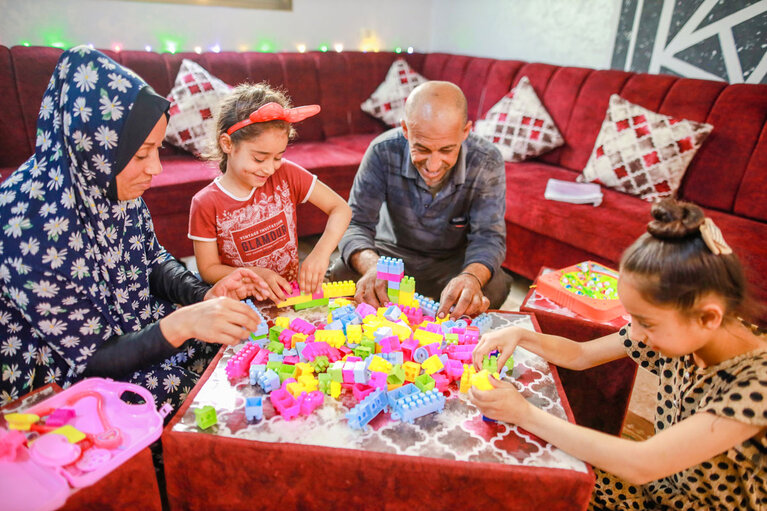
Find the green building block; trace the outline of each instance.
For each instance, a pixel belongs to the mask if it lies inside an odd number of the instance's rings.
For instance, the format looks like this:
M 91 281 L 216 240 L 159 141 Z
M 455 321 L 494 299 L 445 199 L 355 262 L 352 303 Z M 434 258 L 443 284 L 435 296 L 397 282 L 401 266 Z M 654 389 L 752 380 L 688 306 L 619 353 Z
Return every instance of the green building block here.
M 415 378 L 414 384 L 423 392 L 427 392 L 435 387 L 435 382 L 433 378 L 429 375 L 425 373 Z
M 267 370 L 271 369 L 272 370 L 276 372 L 278 372 L 278 371 L 282 365 L 282 362 L 278 361 L 267 361 L 266 366 Z
M 343 383 L 343 379 L 342 368 L 341 366 L 337 366 L 334 364 L 329 367 L 326 374 L 329 374 L 332 381 L 337 381 L 335 382 Z
M 395 364 L 389 372 L 387 379 L 387 384 L 394 385 L 400 385 L 404 383 L 405 379 L 405 373 L 403 368 L 401 364 Z
M 319 389 L 320 391 L 329 396 L 330 390 L 331 376 L 327 373 L 318 373 Z
M 483 369 L 488 371 L 489 373 L 493 373 L 497 372 L 497 356 L 490 356 L 492 357 L 485 356 L 482 365 Z
M 459 339 L 458 334 L 448 333 L 449 334 L 445 334 L 445 341 L 447 345 L 457 345 L 459 341 Z
M 372 352 L 372 350 L 367 346 L 362 345 L 358 345 L 357 347 L 353 349 L 353 351 L 354 355 L 363 359 L 364 359 L 370 356 Z
M 325 373 L 328 369 L 329 363 L 328 357 L 323 355 L 316 357 L 314 361 L 310 362 L 310 365 L 313 367 L 315 374 Z
M 510 373 L 513 371 L 514 365 L 514 361 L 513 356 L 510 356 L 504 365 L 508 370 L 507 372 Z
M 293 308 L 297 311 L 320 306 L 326 306 L 329 302 L 329 298 L 323 298 L 321 299 L 313 300 L 301 303 L 295 304 Z
M 412 276 L 404 276 L 400 283 L 399 292 L 408 292 L 410 293 L 415 292 L 415 282 Z
M 272 352 L 278 354 L 282 354 L 283 350 L 284 352 L 285 347 L 283 343 L 279 341 L 272 341 L 267 345 L 267 349 Z
M 396 303 L 398 302 L 399 298 L 399 294 L 400 290 L 392 289 L 387 289 L 387 294 L 391 302 Z
M 297 370 L 296 366 L 288 364 L 282 364 L 277 372 L 280 378 L 280 382 L 283 383 L 286 379 L 291 378 L 295 378 Z
M 278 341 L 280 333 L 285 329 L 283 328 L 275 325 L 269 329 L 269 340 L 272 341 Z
M 207 405 L 200 408 L 194 408 L 193 411 L 195 415 L 195 422 L 198 428 L 205 430 L 212 426 L 217 424 L 217 417 L 215 408 L 211 405 Z

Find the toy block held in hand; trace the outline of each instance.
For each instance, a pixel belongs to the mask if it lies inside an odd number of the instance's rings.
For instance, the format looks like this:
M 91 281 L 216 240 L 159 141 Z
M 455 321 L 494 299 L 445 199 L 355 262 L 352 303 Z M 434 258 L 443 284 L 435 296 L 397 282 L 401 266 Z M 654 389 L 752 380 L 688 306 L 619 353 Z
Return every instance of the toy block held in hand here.
M 348 280 L 346 281 L 333 282 L 327 283 L 323 283 L 322 287 L 325 298 L 333 298 L 354 296 L 356 292 L 356 285 L 354 281 Z

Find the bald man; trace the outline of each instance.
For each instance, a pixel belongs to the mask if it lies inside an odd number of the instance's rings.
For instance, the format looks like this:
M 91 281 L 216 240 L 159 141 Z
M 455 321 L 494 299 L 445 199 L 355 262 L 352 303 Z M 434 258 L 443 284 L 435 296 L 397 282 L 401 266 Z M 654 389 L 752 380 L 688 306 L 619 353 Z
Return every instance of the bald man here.
M 449 82 L 431 81 L 417 87 L 407 99 L 404 119 L 399 127 L 383 133 L 373 141 L 367 150 L 354 181 L 349 201 L 352 211 L 352 221 L 340 243 L 341 259 L 330 269 L 333 280 L 358 279 L 356 298 L 376 306 L 387 301 L 387 282 L 376 278 L 376 264 L 380 256 L 403 258 L 405 265 L 405 273 L 414 277 L 417 292 L 441 302 L 438 317 L 469 315 L 500 307 L 507 296 L 511 280 L 500 267 L 505 255 L 505 174 L 502 156 L 492 144 L 472 134 L 465 96 L 457 86 Z

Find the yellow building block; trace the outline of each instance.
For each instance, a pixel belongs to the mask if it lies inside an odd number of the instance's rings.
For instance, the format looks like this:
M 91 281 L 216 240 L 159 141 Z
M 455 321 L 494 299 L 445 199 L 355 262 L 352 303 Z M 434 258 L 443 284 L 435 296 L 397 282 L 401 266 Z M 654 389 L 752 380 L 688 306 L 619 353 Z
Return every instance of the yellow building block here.
M 318 390 L 319 386 L 319 382 L 313 375 L 309 374 L 304 374 L 298 378 L 298 383 L 300 383 L 304 391 L 309 392 L 313 391 Z
M 401 383 L 397 383 L 399 384 L 388 384 L 387 387 L 387 391 L 389 392 L 398 388 L 402 387 L 404 385 Z
M 480 390 L 493 390 L 494 388 L 488 380 L 489 374 L 487 370 L 482 370 L 471 377 L 471 386 Z
M 383 325 L 391 328 L 394 335 L 396 335 L 400 340 L 404 342 L 410 338 L 413 332 L 409 327 L 401 323 L 397 323 L 386 320 L 383 323 Z
M 354 281 L 349 280 L 345 281 L 323 283 L 322 287 L 324 296 L 324 298 L 332 298 L 352 296 L 356 295 L 356 285 Z
M 289 393 L 294 397 L 298 397 L 304 390 L 303 386 L 301 383 L 297 382 L 292 382 L 287 384 L 286 388 Z
M 305 343 L 308 337 L 306 334 L 296 333 L 291 337 L 291 348 L 295 348 L 297 342 L 303 342 Z
M 297 369 L 296 376 L 297 379 L 306 374 L 313 375 L 314 369 L 310 364 L 303 362 L 299 362 L 294 365 Z
M 359 344 L 362 339 L 362 325 L 347 325 L 346 329 L 347 341 L 353 344 Z
M 426 373 L 430 375 L 439 371 L 443 369 L 444 365 L 440 359 L 437 355 L 432 355 L 423 362 L 421 366 Z
M 426 345 L 434 343 L 441 343 L 443 339 L 443 335 L 438 333 L 433 332 L 420 328 L 412 335 L 414 339 L 418 340 L 420 345 Z
M 331 381 L 330 384 L 330 396 L 337 400 L 340 395 L 341 391 L 341 382 Z
M 402 364 L 405 374 L 405 380 L 409 382 L 414 382 L 416 377 L 418 377 L 421 369 L 421 365 L 415 362 L 409 361 Z
M 392 369 L 392 364 L 386 360 L 379 356 L 374 355 L 368 367 L 369 371 L 382 372 L 387 373 Z
M 86 438 L 86 434 L 82 432 L 74 427 L 70 425 L 65 425 L 50 432 L 65 436 L 69 442 L 74 444 L 81 441 Z
M 314 332 L 315 341 L 320 342 L 325 342 L 334 348 L 338 348 L 343 345 L 346 341 L 346 337 L 344 335 L 342 330 L 318 330 Z
M 26 431 L 30 430 L 31 425 L 38 422 L 40 419 L 39 415 L 27 413 L 11 413 L 9 414 L 5 414 L 4 417 L 8 425 L 8 428 L 12 430 Z
M 473 366 L 474 365 L 464 364 L 463 366 L 464 370 L 462 374 L 459 387 L 459 391 L 462 393 L 467 393 L 471 387 L 471 381 L 472 377 L 477 373 Z
M 287 298 L 285 301 L 281 302 L 276 305 L 279 308 L 290 306 L 314 300 L 313 299 L 311 294 L 303 294 L 303 293 L 293 297 Z
M 275 319 L 274 321 L 276 326 L 283 328 L 289 328 L 290 322 L 290 318 L 281 316 L 276 318 Z

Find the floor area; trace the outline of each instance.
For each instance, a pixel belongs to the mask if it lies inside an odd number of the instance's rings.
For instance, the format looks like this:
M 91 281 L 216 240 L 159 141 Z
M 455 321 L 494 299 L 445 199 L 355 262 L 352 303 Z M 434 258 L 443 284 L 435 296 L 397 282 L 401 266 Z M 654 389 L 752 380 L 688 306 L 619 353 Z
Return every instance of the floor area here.
M 654 434 L 653 420 L 655 405 L 655 398 L 658 382 L 656 377 L 648 371 L 640 367 L 638 370 L 623 430 L 622 436 L 636 440 L 643 440 Z M 518 311 L 532 282 L 524 277 L 512 273 L 514 279 L 509 293 L 501 309 L 509 311 Z M 319 236 L 300 237 L 298 250 L 300 261 L 310 253 Z M 193 256 L 181 259 L 189 268 L 196 271 L 197 267 Z M 338 254 L 337 250 L 331 258 L 332 261 Z

